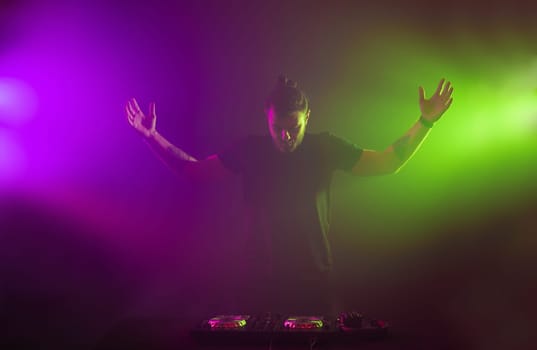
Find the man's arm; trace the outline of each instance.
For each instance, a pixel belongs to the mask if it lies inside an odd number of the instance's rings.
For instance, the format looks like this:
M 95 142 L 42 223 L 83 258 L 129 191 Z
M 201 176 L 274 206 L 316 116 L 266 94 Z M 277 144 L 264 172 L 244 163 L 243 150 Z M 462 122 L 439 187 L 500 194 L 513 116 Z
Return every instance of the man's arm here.
M 412 156 L 416 151 L 429 133 L 432 126 L 439 119 L 452 103 L 452 96 L 453 89 L 450 82 L 444 83 L 444 79 L 442 79 L 433 95 L 430 99 L 425 99 L 425 94 L 422 87 L 419 88 L 419 100 L 421 115 L 419 119 L 408 131 L 385 150 L 383 151 L 364 150 L 361 156 L 352 169 L 353 175 L 363 176 L 380 175 L 396 173 Z
M 360 158 L 351 171 L 354 175 L 363 176 L 382 175 L 396 173 L 411 157 L 414 154 L 430 131 L 430 129 L 418 121 L 401 137 L 386 149 L 384 151 L 364 150 Z
M 166 139 L 160 133 L 156 132 L 150 137 L 145 139 L 146 142 L 157 156 L 160 159 L 175 173 L 179 176 L 192 181 L 208 181 L 219 180 L 229 176 L 232 174 L 222 163 L 216 155 L 212 155 L 202 160 L 198 160 L 174 145 Z
M 233 173 L 226 169 L 218 157 L 214 155 L 199 161 L 171 143 L 156 130 L 156 121 L 155 104 L 151 102 L 149 115 L 147 116 L 141 111 L 135 99 L 132 99 L 127 102 L 126 109 L 126 113 L 129 124 L 141 134 L 146 142 L 158 157 L 178 175 L 194 181 L 218 180 L 227 176 Z

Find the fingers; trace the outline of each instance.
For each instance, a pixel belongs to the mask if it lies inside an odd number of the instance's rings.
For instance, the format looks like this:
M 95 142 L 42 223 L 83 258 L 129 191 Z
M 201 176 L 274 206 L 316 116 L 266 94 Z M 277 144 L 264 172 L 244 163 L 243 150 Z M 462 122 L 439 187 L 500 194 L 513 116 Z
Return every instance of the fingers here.
M 135 115 L 140 112 L 140 110 L 135 99 L 133 98 L 127 102 L 127 109 L 131 116 L 133 117 L 137 116 Z
M 422 102 L 423 102 L 425 98 L 425 94 L 424 89 L 422 86 L 419 86 L 419 101 Z
M 143 113 L 142 112 L 135 98 L 133 98 L 130 100 L 132 108 L 134 112 L 134 114 L 141 113 Z
M 453 92 L 453 87 L 450 87 L 448 90 L 443 93 L 442 97 L 446 98 L 444 99 L 449 99 L 451 96 Z
M 446 79 L 442 78 L 439 83 L 435 92 L 434 95 L 440 95 L 440 91 L 442 90 L 443 85 L 445 81 L 445 80 Z
M 447 110 L 451 104 L 453 100 L 452 96 L 451 98 L 453 91 L 453 87 L 452 87 L 450 82 L 448 82 L 444 88 L 441 95 L 439 96 L 441 100 L 442 101 L 443 101 L 445 106 L 444 110 Z
M 130 100 L 129 102 L 128 100 L 125 106 L 125 111 L 128 122 L 132 125 L 134 125 L 135 115 L 130 104 Z
M 451 103 L 451 96 L 453 92 L 453 88 L 450 81 L 446 83 L 444 78 L 442 78 L 433 96 L 438 97 L 440 97 L 441 101 L 443 101 L 446 103 Z
M 440 92 L 440 96 L 444 97 L 448 96 L 449 98 L 450 90 L 452 91 L 451 82 L 448 81 L 444 86 L 441 93 Z
M 149 106 L 149 113 L 150 119 L 152 119 L 156 118 L 156 113 L 155 102 L 151 102 Z
M 127 101 L 125 108 L 126 116 L 127 114 L 127 119 L 130 125 L 137 129 L 141 126 L 141 123 L 145 118 L 144 114 L 141 111 L 137 102 L 135 98 L 131 98 L 131 99 Z
M 450 106 L 453 100 L 453 98 L 450 98 L 447 103 L 445 107 L 445 110 L 447 110 Z

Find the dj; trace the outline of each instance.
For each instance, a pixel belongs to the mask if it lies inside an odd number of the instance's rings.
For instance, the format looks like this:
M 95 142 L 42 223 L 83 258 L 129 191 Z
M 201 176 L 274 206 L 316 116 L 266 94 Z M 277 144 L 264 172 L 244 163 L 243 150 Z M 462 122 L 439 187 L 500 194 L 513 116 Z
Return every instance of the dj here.
M 311 114 L 308 98 L 296 83 L 281 76 L 266 101 L 265 106 L 269 135 L 245 137 L 221 152 L 202 160 L 197 160 L 165 139 L 156 129 L 155 103 L 151 103 L 148 116 L 143 113 L 134 98 L 126 103 L 126 114 L 129 122 L 145 139 L 150 146 L 164 162 L 180 175 L 195 180 L 210 180 L 236 174 L 241 177 L 246 207 L 246 228 L 249 233 L 246 253 L 255 278 L 253 284 L 264 290 L 275 300 L 292 300 L 293 305 L 305 299 L 323 297 L 328 282 L 325 277 L 333 264 L 328 239 L 330 198 L 329 191 L 333 171 L 340 170 L 359 176 L 383 175 L 397 172 L 417 149 L 435 123 L 451 105 L 453 88 L 442 79 L 432 97 L 426 100 L 423 88 L 419 87 L 419 101 L 421 116 L 404 135 L 383 151 L 363 149 L 329 133 L 312 134 L 305 131 Z M 318 294 L 311 292 L 312 290 L 322 291 Z M 267 290 L 267 284 L 275 288 Z

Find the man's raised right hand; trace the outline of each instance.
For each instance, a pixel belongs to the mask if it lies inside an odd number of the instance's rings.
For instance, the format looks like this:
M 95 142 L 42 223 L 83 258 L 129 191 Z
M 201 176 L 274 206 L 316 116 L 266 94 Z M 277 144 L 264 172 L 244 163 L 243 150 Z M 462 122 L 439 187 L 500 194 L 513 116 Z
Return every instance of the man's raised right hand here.
M 135 98 L 131 98 L 131 99 L 127 101 L 125 108 L 127 119 L 130 125 L 141 134 L 145 137 L 148 138 L 152 137 L 156 132 L 156 121 L 155 104 L 154 102 L 150 103 L 149 110 L 149 115 L 147 116 L 142 112 Z

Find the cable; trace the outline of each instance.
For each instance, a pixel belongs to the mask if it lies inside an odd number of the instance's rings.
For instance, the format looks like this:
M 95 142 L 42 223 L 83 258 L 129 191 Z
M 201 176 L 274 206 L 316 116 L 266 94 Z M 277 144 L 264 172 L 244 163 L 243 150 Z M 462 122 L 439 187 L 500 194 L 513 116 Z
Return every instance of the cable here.
M 310 339 L 310 350 L 313 350 L 316 345 L 317 345 L 317 341 L 318 341 L 317 337 L 313 337 L 311 338 Z

